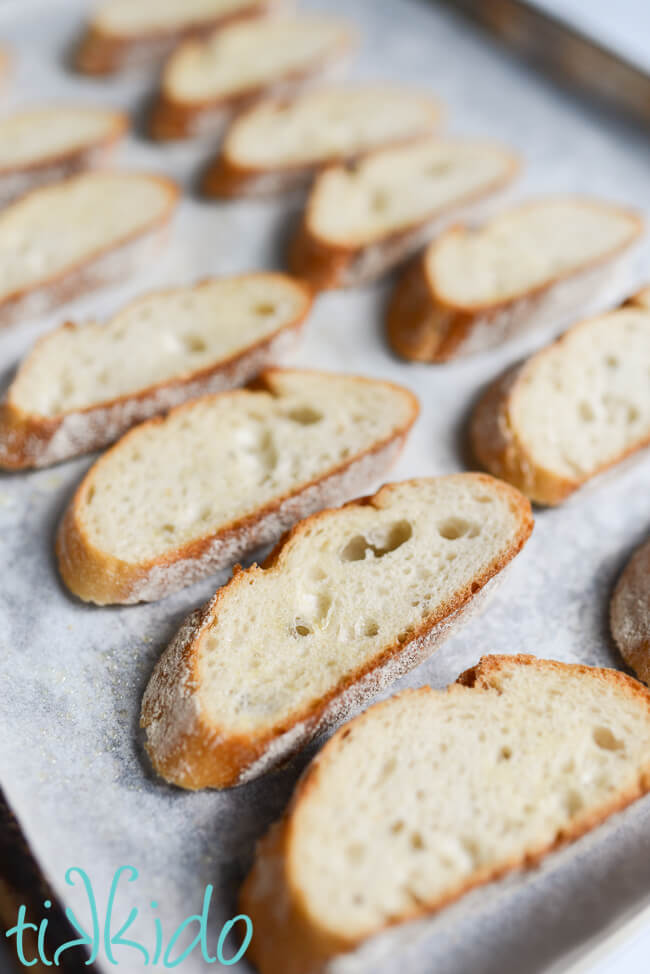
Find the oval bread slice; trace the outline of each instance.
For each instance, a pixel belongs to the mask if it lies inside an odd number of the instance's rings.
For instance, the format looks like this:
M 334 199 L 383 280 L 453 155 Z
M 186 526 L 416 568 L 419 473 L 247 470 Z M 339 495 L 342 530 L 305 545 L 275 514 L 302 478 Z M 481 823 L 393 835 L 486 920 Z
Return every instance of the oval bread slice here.
M 281 0 L 106 0 L 94 14 L 76 54 L 75 63 L 78 70 L 87 74 L 110 74 L 136 66 L 157 63 L 170 53 L 179 42 L 187 38 L 198 37 L 238 20 L 268 15 L 283 4 Z
M 529 656 L 487 656 L 445 690 L 411 689 L 375 706 L 339 730 L 308 767 L 285 815 L 258 846 L 255 862 L 243 888 L 239 908 L 252 919 L 254 933 L 248 956 L 261 974 L 322 974 L 332 957 L 351 950 L 386 928 L 435 913 L 474 887 L 488 883 L 517 868 L 534 866 L 550 851 L 581 836 L 650 790 L 650 692 L 636 681 L 616 671 L 542 660 Z
M 476 229 L 462 227 L 449 229 L 430 245 L 421 259 L 408 269 L 395 289 L 388 311 L 388 337 L 395 352 L 404 358 L 427 362 L 443 362 L 460 355 L 472 354 L 500 344 L 511 335 L 573 316 L 603 288 L 609 285 L 608 279 L 620 259 L 641 234 L 644 225 L 638 215 L 610 203 L 575 197 L 549 197 L 524 203 L 507 210 Z
M 646 684 L 650 684 L 650 539 L 633 554 L 620 579 L 613 594 L 610 609 L 610 618 L 612 634 L 624 660 Z
M 156 600 L 236 561 L 253 550 L 274 541 L 299 518 L 358 493 L 383 474 L 395 460 L 418 413 L 417 400 L 409 391 L 389 383 L 344 375 L 273 369 L 263 372 L 257 388 L 204 397 L 133 429 L 92 467 L 81 484 L 59 530 L 57 549 L 62 577 L 75 596 L 101 604 Z
M 293 18 L 260 19 L 235 25 L 215 33 L 203 41 L 188 41 L 174 52 L 164 70 L 160 92 L 151 123 L 152 136 L 159 139 L 182 138 L 219 132 L 230 115 L 272 90 L 276 94 L 289 92 L 300 84 L 338 63 L 353 47 L 353 36 L 345 24 L 332 18 L 305 15 Z
M 512 153 L 493 143 L 427 137 L 407 145 L 378 150 L 357 162 L 330 167 L 318 176 L 311 191 L 301 225 L 290 249 L 289 268 L 317 289 L 355 286 L 377 278 L 414 253 L 461 210 L 473 212 L 477 203 L 512 180 L 518 169 L 518 161 Z
M 61 179 L 83 170 L 98 167 L 107 162 L 113 149 L 126 132 L 129 123 L 125 114 L 108 109 L 61 105 L 27 109 L 0 119 L 0 205 L 4 205 L 29 190 Z
M 183 788 L 229 787 L 264 773 L 429 656 L 458 620 L 477 604 L 476 598 L 524 546 L 533 525 L 529 504 L 517 491 L 482 474 L 462 474 L 390 484 L 371 497 L 357 500 L 340 509 L 321 512 L 298 524 L 263 566 L 238 572 L 204 609 L 193 615 L 160 660 L 144 696 L 141 722 L 147 733 L 147 749 L 157 773 Z
M 61 182 L 33 190 L 0 212 L 0 327 L 39 315 L 83 293 L 124 278 L 160 249 L 178 197 L 178 187 L 165 177 L 133 172 L 84 172 Z
M 590 478 L 650 443 L 650 311 L 626 306 L 608 314 L 579 323 L 552 344 L 510 370 L 489 387 L 475 409 L 470 429 L 473 451 L 485 469 L 515 485 L 533 501 L 547 505 L 558 504 Z
M 198 285 L 150 294 L 136 300 L 107 323 L 66 324 L 40 339 L 19 369 L 0 407 L 0 467 L 11 469 L 45 466 L 107 445 L 134 425 L 197 396 L 223 391 L 248 382 L 269 365 L 278 364 L 295 345 L 312 303 L 307 288 L 283 274 L 254 273 L 235 277 L 203 281 Z
M 227 130 L 219 157 L 206 173 L 204 187 L 208 195 L 228 197 L 270 195 L 295 187 L 309 180 L 316 170 L 330 163 L 359 156 L 381 146 L 399 143 L 429 133 L 437 127 L 441 113 L 440 104 L 428 95 L 395 86 L 359 84 L 352 86 L 330 86 L 306 91 L 285 99 L 265 99 L 237 117 Z

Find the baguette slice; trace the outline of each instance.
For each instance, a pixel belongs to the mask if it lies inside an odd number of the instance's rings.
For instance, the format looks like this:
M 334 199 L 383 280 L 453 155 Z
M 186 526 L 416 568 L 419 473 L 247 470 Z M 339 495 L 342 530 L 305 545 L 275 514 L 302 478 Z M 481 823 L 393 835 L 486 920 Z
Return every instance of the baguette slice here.
M 278 363 L 294 347 L 312 303 L 307 288 L 283 274 L 255 273 L 203 282 L 197 285 L 151 294 L 138 299 L 107 323 L 92 323 L 80 326 L 68 322 L 41 339 L 23 362 L 0 407 L 0 467 L 14 469 L 45 466 L 107 445 L 135 424 L 200 395 L 218 392 L 246 383 L 267 366 Z
M 462 208 L 469 208 L 513 179 L 519 163 L 514 155 L 496 144 L 427 137 L 407 145 L 378 150 L 357 163 L 332 167 L 317 176 L 299 230 L 291 246 L 289 264 L 292 271 L 318 289 L 355 286 L 374 280 L 414 253 Z
M 262 373 L 257 388 L 204 397 L 133 429 L 94 465 L 83 480 L 63 520 L 56 545 L 61 573 L 68 588 L 83 600 L 100 604 L 154 601 L 236 561 L 253 550 L 274 541 L 302 516 L 356 494 L 386 471 L 398 455 L 418 412 L 417 399 L 407 390 L 390 383 L 336 374 L 272 369 Z
M 108 161 L 113 150 L 128 128 L 128 119 L 123 113 L 101 108 L 62 105 L 27 109 L 0 120 L 0 206 L 4 206 L 13 199 L 38 186 L 56 181 L 83 170 L 100 166 Z
M 273 767 L 430 655 L 456 622 L 477 605 L 476 597 L 520 551 L 533 529 L 530 506 L 517 491 L 482 474 L 462 474 L 387 485 L 372 497 L 354 501 L 340 509 L 325 511 L 299 523 L 262 566 L 239 572 L 203 609 L 192 615 L 158 663 L 144 696 L 141 722 L 147 733 L 147 749 L 157 773 L 183 788 L 228 787 L 256 777 Z
M 34 190 L 0 212 L 0 327 L 47 311 L 90 290 L 122 279 L 159 251 L 178 197 L 178 188 L 168 178 L 136 172 L 99 171 L 78 174 L 60 182 Z
M 188 41 L 176 50 L 166 65 L 151 124 L 152 136 L 159 139 L 175 139 L 220 132 L 229 116 L 270 92 L 287 94 L 304 82 L 330 68 L 348 54 L 353 45 L 353 37 L 346 24 L 332 18 L 305 15 L 294 18 L 259 19 L 216 32 L 204 41 Z
M 620 578 L 611 601 L 610 612 L 611 629 L 615 641 L 625 661 L 646 684 L 650 684 L 650 539 L 635 552 Z
M 626 307 L 577 324 L 555 342 L 507 372 L 490 386 L 476 407 L 471 422 L 471 439 L 475 455 L 486 469 L 516 486 L 537 504 L 557 505 L 592 477 L 650 443 L 650 311 Z
M 650 691 L 619 672 L 520 656 L 487 656 L 445 690 L 411 689 L 375 706 L 339 730 L 307 769 L 285 814 L 258 846 L 255 862 L 243 888 L 239 907 L 253 920 L 254 935 L 248 955 L 261 974 L 323 974 L 329 960 L 392 926 L 433 914 L 473 888 L 491 882 L 516 869 L 532 867 L 557 847 L 575 840 L 650 790 Z
M 621 256 L 637 240 L 644 226 L 638 215 L 609 203 L 572 197 L 550 197 L 513 206 L 478 229 L 452 228 L 431 244 L 421 259 L 408 269 L 396 288 L 388 311 L 388 336 L 393 349 L 403 358 L 426 362 L 439 362 L 491 348 L 516 333 L 572 316 L 601 289 L 609 285 L 609 277 Z
M 161 62 L 184 39 L 202 36 L 239 20 L 269 15 L 281 4 L 281 0 L 107 0 L 94 14 L 77 52 L 75 62 L 77 69 L 86 74 L 97 75 L 112 74 L 133 67 Z
M 286 99 L 266 99 L 237 117 L 227 129 L 220 155 L 206 173 L 204 187 L 208 195 L 229 197 L 271 195 L 296 187 L 309 180 L 316 170 L 330 163 L 359 156 L 383 145 L 397 144 L 431 132 L 439 124 L 441 111 L 438 102 L 429 96 L 394 86 L 359 84 L 353 86 L 332 86 L 306 91 Z

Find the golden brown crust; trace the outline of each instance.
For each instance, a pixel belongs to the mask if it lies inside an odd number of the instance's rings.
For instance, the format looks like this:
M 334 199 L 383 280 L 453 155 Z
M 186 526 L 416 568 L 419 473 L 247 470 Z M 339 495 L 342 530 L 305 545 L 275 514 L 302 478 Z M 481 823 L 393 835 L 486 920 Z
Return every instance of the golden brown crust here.
M 136 66 L 157 63 L 170 53 L 177 44 L 186 40 L 204 37 L 214 31 L 240 21 L 266 16 L 273 12 L 274 7 L 279 6 L 278 0 L 251 0 L 249 6 L 228 13 L 215 16 L 203 22 L 183 28 L 152 31 L 135 36 L 110 33 L 91 23 L 81 41 L 74 58 L 74 66 L 79 72 L 90 75 L 108 75 Z
M 525 361 L 511 368 L 489 385 L 474 408 L 470 421 L 469 432 L 472 451 L 482 467 L 494 475 L 512 484 L 537 505 L 554 506 L 561 504 L 567 497 L 593 478 L 649 444 L 650 435 L 585 476 L 570 478 L 546 469 L 536 462 L 513 423 L 510 410 L 519 383 L 540 357 L 567 341 L 575 330 L 589 325 L 589 319 L 575 325 L 563 335 Z
M 149 738 L 147 749 L 156 771 L 168 781 L 187 789 L 231 787 L 252 776 L 251 769 L 273 767 L 271 762 L 264 763 L 265 754 L 285 735 L 296 735 L 289 748 L 282 751 L 282 758 L 340 719 L 345 710 L 345 699 L 367 700 L 377 693 L 376 678 L 384 670 L 392 681 L 428 656 L 445 636 L 450 620 L 460 618 L 481 591 L 520 551 L 532 533 L 533 521 L 529 503 L 520 493 L 484 474 L 463 474 L 463 478 L 472 477 L 505 494 L 518 519 L 519 527 L 510 545 L 478 576 L 474 578 L 409 634 L 408 640 L 392 644 L 384 648 L 379 656 L 364 663 L 301 712 L 295 712 L 271 728 L 243 737 L 214 726 L 196 708 L 190 721 L 178 721 L 177 707 L 187 704 L 188 695 L 181 688 L 198 687 L 198 647 L 202 633 L 218 613 L 221 601 L 232 597 L 238 588 L 252 584 L 257 575 L 275 568 L 281 570 L 283 561 L 294 542 L 318 520 L 326 519 L 333 511 L 321 511 L 299 522 L 280 541 L 261 567 L 254 565 L 246 571 L 237 571 L 207 606 L 198 624 L 191 627 L 164 655 L 155 671 L 144 698 L 141 724 L 147 729 Z M 380 506 L 391 490 L 390 483 L 374 495 L 350 501 L 342 507 Z
M 155 232 L 163 229 L 169 224 L 180 194 L 179 186 L 166 176 L 133 172 L 128 174 L 155 181 L 165 188 L 167 196 L 167 204 L 163 212 L 108 247 L 102 247 L 95 251 L 86 255 L 84 259 L 48 278 L 44 278 L 32 286 L 18 290 L 0 299 L 0 327 L 19 321 L 26 301 L 38 294 L 48 299 L 44 306 L 46 310 L 83 293 L 87 288 L 79 281 L 85 271 L 90 272 L 94 264 L 120 250 L 125 249 Z M 24 197 L 52 190 L 51 185 L 33 190 Z M 61 181 L 61 184 L 83 178 L 85 174 L 74 174 Z M 13 205 L 19 205 L 21 197 Z M 97 286 L 91 282 L 90 287 Z
M 68 588 L 81 599 L 99 604 L 115 604 L 162 598 L 162 594 L 147 595 L 149 579 L 158 578 L 164 594 L 185 586 L 223 565 L 214 566 L 220 549 L 226 556 L 230 546 L 248 540 L 245 551 L 260 545 L 259 525 L 271 519 L 283 504 L 296 504 L 302 496 L 330 480 L 340 477 L 357 462 L 404 441 L 419 412 L 418 400 L 403 387 L 393 386 L 402 395 L 409 395 L 411 410 L 408 421 L 387 440 L 377 443 L 371 450 L 342 464 L 324 476 L 275 499 L 254 513 L 225 525 L 216 533 L 185 544 L 174 550 L 143 563 L 127 563 L 107 554 L 93 545 L 83 529 L 82 513 L 96 470 L 131 436 L 135 436 L 144 424 L 131 430 L 97 461 L 82 480 L 64 517 L 57 536 L 56 551 L 61 575 Z M 283 373 L 282 369 L 271 368 L 263 371 L 254 383 L 255 387 L 274 392 L 274 377 Z M 193 407 L 192 401 L 171 410 L 174 414 Z M 147 422 L 152 425 L 163 422 L 164 417 L 159 416 Z M 175 578 L 179 567 L 185 566 L 185 575 Z M 237 390 L 216 395 L 238 395 Z M 166 572 L 170 577 L 169 586 L 164 581 Z M 237 558 L 244 553 L 238 549 Z M 359 381 L 375 381 L 360 378 Z
M 555 299 L 562 305 L 562 292 L 567 293 L 567 311 L 576 303 L 572 288 L 587 299 L 594 274 L 601 275 L 603 266 L 614 263 L 638 238 L 643 230 L 643 221 L 636 213 L 625 211 L 637 229 L 629 240 L 580 268 L 557 275 L 551 280 L 498 303 L 461 305 L 448 300 L 430 273 L 431 255 L 448 236 L 463 230 L 462 226 L 451 227 L 429 245 L 414 267 L 408 268 L 396 287 L 389 304 L 387 327 L 389 341 L 395 353 L 408 360 L 432 363 L 446 362 L 460 354 L 474 353 L 497 345 L 514 334 L 536 324 L 536 320 Z M 564 311 L 559 305 L 556 312 L 560 314 Z
M 624 791 L 613 796 L 599 807 L 579 814 L 549 842 L 541 843 L 524 853 L 494 866 L 481 868 L 453 891 L 430 902 L 420 902 L 407 913 L 388 919 L 382 927 L 368 931 L 363 937 L 350 939 L 327 929 L 311 912 L 292 866 L 292 831 L 304 799 L 317 784 L 320 771 L 325 764 L 334 759 L 343 740 L 358 723 L 372 719 L 377 710 L 392 706 L 390 699 L 376 705 L 338 730 L 305 771 L 282 818 L 258 844 L 254 865 L 242 886 L 239 908 L 253 920 L 253 939 L 247 955 L 261 974 L 324 974 L 326 963 L 338 954 L 355 949 L 368 937 L 398 925 L 431 916 L 476 887 L 492 882 L 517 869 L 535 867 L 546 855 L 579 838 L 645 794 L 650 790 L 650 767 L 640 768 L 637 780 Z M 650 693 L 635 680 L 617 671 L 544 660 L 531 656 L 484 656 L 477 665 L 464 673 L 445 691 L 452 694 L 474 689 L 481 691 L 498 690 L 501 672 L 514 666 L 527 666 L 558 672 L 577 672 L 589 678 L 618 686 L 624 694 L 636 699 L 647 708 L 650 720 Z M 424 687 L 418 690 L 406 690 L 401 695 L 427 695 L 440 692 Z
M 625 304 L 648 309 L 650 309 L 650 286 L 646 287 L 629 299 Z
M 28 413 L 12 400 L 12 383 L 0 408 L 0 469 L 13 470 L 44 466 L 103 447 L 123 434 L 132 426 L 178 405 L 184 400 L 215 391 L 215 383 L 223 391 L 251 380 L 254 374 L 272 364 L 276 347 L 293 334 L 298 337 L 314 302 L 309 291 L 300 281 L 291 281 L 292 285 L 303 294 L 304 304 L 294 319 L 258 341 L 213 365 L 171 380 L 163 381 L 135 392 L 52 417 Z M 72 421 L 78 429 L 85 416 L 86 430 L 58 448 L 52 445 L 53 438 Z M 67 322 L 57 330 L 80 328 L 75 323 Z M 286 275 L 269 273 L 263 276 L 280 278 L 289 283 Z M 209 287 L 212 279 L 204 279 L 195 288 Z M 36 343 L 36 347 L 51 336 L 45 335 Z M 29 368 L 29 356 L 20 368 Z M 174 289 L 168 289 L 157 294 L 173 293 Z
M 650 540 L 635 551 L 618 581 L 610 603 L 610 624 L 613 637 L 623 658 L 643 682 L 650 685 Z
M 350 33 L 346 41 L 342 40 L 338 49 L 314 60 L 311 66 L 287 72 L 270 83 L 254 84 L 233 94 L 186 101 L 175 98 L 170 79 L 174 59 L 177 53 L 183 54 L 183 47 L 172 55 L 164 70 L 160 90 L 154 106 L 150 122 L 150 133 L 153 138 L 160 141 L 190 138 L 196 135 L 202 135 L 219 129 L 232 116 L 247 109 L 265 97 L 293 94 L 308 82 L 327 71 L 350 52 L 353 46 L 353 38 Z

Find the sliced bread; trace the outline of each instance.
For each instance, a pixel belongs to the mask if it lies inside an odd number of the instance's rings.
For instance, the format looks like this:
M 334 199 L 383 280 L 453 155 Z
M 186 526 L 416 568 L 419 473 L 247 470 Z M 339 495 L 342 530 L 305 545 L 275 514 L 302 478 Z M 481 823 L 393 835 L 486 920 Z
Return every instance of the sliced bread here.
M 158 663 L 144 696 L 141 722 L 147 733 L 147 749 L 157 773 L 183 788 L 229 787 L 264 773 L 429 656 L 457 622 L 478 605 L 477 599 L 524 545 L 533 527 L 529 503 L 514 489 L 478 473 L 391 483 L 372 497 L 354 501 L 340 509 L 321 512 L 299 523 L 262 566 L 238 572 L 203 609 L 192 615 Z
M 272 369 L 262 373 L 257 388 L 204 397 L 133 429 L 94 465 L 83 480 L 64 518 L 56 543 L 61 573 L 70 590 L 84 600 L 102 604 L 154 601 L 236 561 L 248 553 L 275 540 L 302 516 L 356 494 L 385 473 L 399 453 L 418 412 L 417 400 L 409 391 L 389 383 L 344 375 Z
M 128 129 L 128 118 L 123 113 L 101 108 L 58 105 L 23 110 L 0 120 L 0 207 L 31 189 L 64 178 L 82 170 L 97 167 L 107 162 L 114 147 Z
M 440 123 L 440 104 L 428 95 L 394 86 L 358 84 L 310 89 L 289 98 L 269 98 L 257 104 L 237 117 L 227 129 L 220 155 L 206 173 L 204 187 L 208 195 L 229 197 L 271 195 L 298 186 L 309 180 L 316 170 L 330 163 L 356 157 L 384 145 L 400 143 L 431 132 Z
M 650 311 L 627 307 L 577 324 L 556 341 L 513 368 L 491 385 L 476 407 L 471 422 L 471 440 L 475 455 L 487 470 L 515 485 L 535 503 L 557 505 L 593 476 L 650 443 Z
M 641 234 L 644 225 L 638 215 L 606 202 L 567 197 L 548 197 L 514 206 L 477 229 L 462 227 L 449 229 L 430 245 L 425 254 L 408 269 L 394 292 L 388 311 L 388 336 L 393 349 L 403 358 L 426 362 L 443 362 L 460 355 L 471 354 L 498 345 L 513 334 L 575 315 L 595 293 L 609 285 L 609 276 L 620 258 Z
M 308 767 L 282 820 L 263 838 L 241 895 L 240 909 L 253 920 L 253 940 L 247 955 L 261 974 L 324 974 L 328 961 L 390 927 L 431 915 L 473 888 L 495 880 L 515 869 L 533 866 L 555 848 L 575 840 L 650 790 L 650 692 L 636 681 L 616 671 L 542 660 L 529 656 L 488 656 L 445 690 L 411 689 L 375 706 L 339 730 Z
M 613 595 L 610 608 L 610 620 L 613 637 L 625 661 L 646 684 L 650 684 L 650 539 L 635 552 L 620 578 Z
M 286 93 L 341 61 L 353 46 L 353 37 L 347 25 L 335 19 L 312 15 L 293 18 L 261 19 L 235 25 L 215 33 L 203 41 L 188 41 L 174 52 L 164 70 L 160 92 L 151 122 L 151 134 L 157 139 L 175 139 L 220 132 L 229 116 L 271 91 L 275 94 Z
M 41 314 L 89 290 L 122 279 L 159 251 L 178 197 L 178 187 L 167 178 L 138 172 L 110 172 L 99 171 L 78 174 L 63 181 L 33 190 L 0 212 L 0 327 Z
M 136 66 L 157 63 L 169 54 L 179 42 L 187 38 L 198 37 L 238 20 L 268 15 L 282 5 L 282 0 L 136 0 L 106 0 L 93 15 L 77 52 L 75 61 L 77 69 L 83 73 L 96 75 L 109 74 Z
M 317 289 L 355 286 L 377 278 L 414 253 L 461 210 L 472 212 L 478 202 L 508 183 L 517 172 L 518 162 L 513 154 L 495 144 L 427 137 L 407 145 L 378 150 L 356 162 L 330 167 L 318 176 L 312 189 L 298 232 L 291 245 L 289 263 L 290 269 Z
M 11 469 L 45 466 L 107 445 L 135 424 L 198 396 L 228 389 L 248 382 L 265 367 L 280 363 L 296 342 L 312 302 L 307 288 L 283 274 L 254 273 L 230 278 L 207 280 L 198 285 L 150 294 L 136 300 L 107 323 L 66 324 L 40 339 L 19 369 L 0 407 L 0 467 Z

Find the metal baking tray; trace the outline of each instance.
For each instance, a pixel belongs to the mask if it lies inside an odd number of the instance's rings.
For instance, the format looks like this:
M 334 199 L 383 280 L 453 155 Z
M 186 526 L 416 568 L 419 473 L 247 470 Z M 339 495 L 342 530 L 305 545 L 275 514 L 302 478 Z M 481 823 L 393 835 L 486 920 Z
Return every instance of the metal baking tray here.
M 91 457 L 35 473 L 0 476 L 0 786 L 21 828 L 31 856 L 62 906 L 88 925 L 88 897 L 80 883 L 66 883 L 66 871 L 75 866 L 87 871 L 102 915 L 115 871 L 126 864 L 138 868 L 138 881 L 120 886 L 121 918 L 133 907 L 140 911 L 131 935 L 152 947 L 155 916 L 168 936 L 191 913 L 200 911 L 205 886 L 212 883 L 211 932 L 236 912 L 236 890 L 251 860 L 255 841 L 280 813 L 314 747 L 279 772 L 228 793 L 184 794 L 152 777 L 137 724 L 141 694 L 155 661 L 187 613 L 206 599 L 227 576 L 217 576 L 155 605 L 97 610 L 70 599 L 58 581 L 51 545 L 58 520 Z M 519 149 L 526 166 L 512 197 L 557 190 L 589 192 L 631 204 L 650 216 L 650 176 L 647 132 L 559 90 L 445 6 L 413 0 L 305 0 L 303 7 L 329 10 L 354 20 L 364 41 L 351 76 L 411 83 L 437 94 L 447 106 L 449 131 L 498 139 Z M 650 893 L 650 802 L 642 801 L 571 848 L 548 858 L 542 867 L 477 891 L 427 924 L 403 929 L 337 964 L 338 971 L 380 974 L 496 974 L 508 969 L 524 974 L 587 963 L 604 936 L 624 936 L 622 923 L 636 923 Z M 143 134 L 143 119 L 155 80 L 147 73 L 110 80 L 81 79 L 68 69 L 69 52 L 88 7 L 81 0 L 25 0 L 0 7 L 0 38 L 15 50 L 13 83 L 0 96 L 1 110 L 42 99 L 68 99 L 126 106 L 134 114 L 135 130 L 120 154 L 118 164 L 169 173 L 186 189 L 166 254 L 136 279 L 79 300 L 49 316 L 0 333 L 0 381 L 7 381 L 16 362 L 39 335 L 62 320 L 107 317 L 133 296 L 153 288 L 251 268 L 282 266 L 283 246 L 300 202 L 295 197 L 263 202 L 210 203 L 196 195 L 197 175 L 215 147 L 209 143 L 154 145 Z M 621 666 L 607 629 L 607 601 L 619 570 L 648 527 L 648 455 L 582 492 L 559 510 L 539 511 L 534 535 L 485 613 L 444 644 L 432 658 L 394 687 L 446 684 L 486 652 L 529 652 L 552 658 Z M 412 387 L 422 402 L 422 416 L 394 473 L 395 479 L 465 469 L 464 434 L 469 407 L 486 382 L 567 325 L 566 321 L 476 358 L 437 368 L 401 363 L 391 356 L 384 341 L 382 318 L 389 283 L 318 298 L 297 363 L 391 378 Z M 591 309 L 610 307 L 650 277 L 650 253 L 645 243 Z M 118 963 L 129 973 L 141 969 L 140 955 L 122 947 Z M 181 967 L 188 974 L 206 969 L 194 954 Z M 102 950 L 93 964 L 98 972 L 114 969 Z

